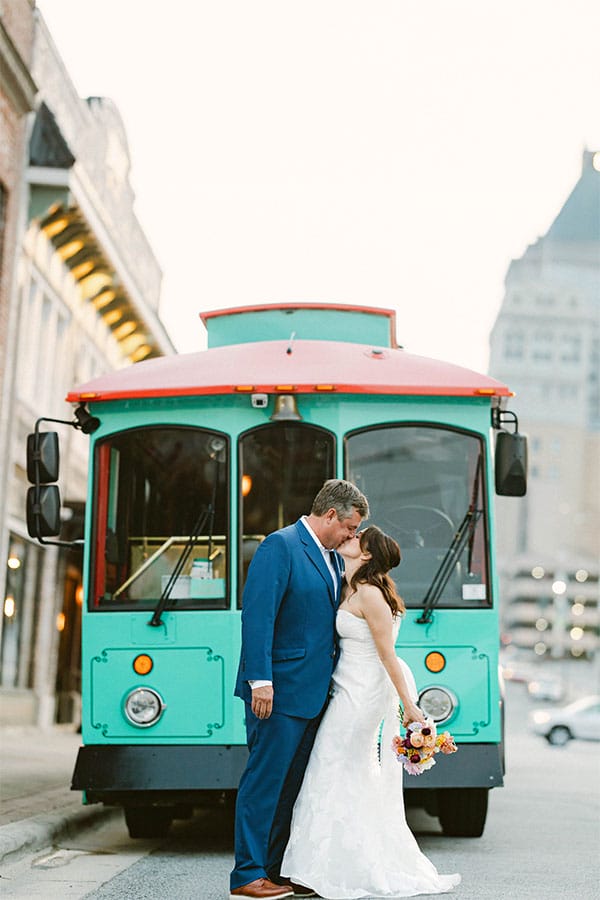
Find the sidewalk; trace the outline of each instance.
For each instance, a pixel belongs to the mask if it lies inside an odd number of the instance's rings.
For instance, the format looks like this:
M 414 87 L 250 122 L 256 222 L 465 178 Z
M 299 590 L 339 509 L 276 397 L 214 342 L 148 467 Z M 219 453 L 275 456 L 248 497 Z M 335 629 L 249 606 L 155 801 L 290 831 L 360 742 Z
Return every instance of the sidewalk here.
M 0 865 L 14 862 L 27 853 L 49 847 L 63 835 L 75 833 L 98 824 L 115 811 L 98 804 L 83 807 L 80 792 L 70 790 L 71 777 L 81 739 L 70 726 L 59 726 L 43 731 L 35 727 L 11 726 L 0 728 Z

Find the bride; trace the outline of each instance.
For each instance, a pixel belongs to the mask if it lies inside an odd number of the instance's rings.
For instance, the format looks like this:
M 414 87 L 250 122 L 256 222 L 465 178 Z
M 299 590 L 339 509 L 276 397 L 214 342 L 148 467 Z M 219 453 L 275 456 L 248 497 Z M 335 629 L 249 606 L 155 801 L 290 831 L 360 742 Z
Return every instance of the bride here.
M 387 572 L 400 563 L 399 544 L 372 525 L 337 548 L 345 563 L 346 590 L 337 614 L 336 626 L 340 639 L 341 656 L 333 674 L 333 696 L 322 720 L 294 809 L 290 836 L 280 873 L 293 882 L 310 888 L 322 897 L 343 900 L 368 897 L 389 898 L 448 892 L 461 881 L 459 875 L 440 876 L 432 863 L 423 855 L 406 823 L 402 790 L 402 766 L 397 762 L 391 748 L 392 736 L 398 732 L 398 697 L 403 705 L 403 723 L 425 720 L 415 703 L 416 689 L 410 668 L 395 655 L 394 647 L 404 607 Z M 382 721 L 381 750 L 377 751 Z

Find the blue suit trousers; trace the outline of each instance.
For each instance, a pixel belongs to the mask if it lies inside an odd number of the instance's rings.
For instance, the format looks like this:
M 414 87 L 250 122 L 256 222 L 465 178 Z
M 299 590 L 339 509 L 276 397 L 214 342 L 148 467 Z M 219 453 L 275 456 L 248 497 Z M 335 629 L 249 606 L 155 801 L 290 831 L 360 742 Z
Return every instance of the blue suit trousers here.
M 235 867 L 231 874 L 231 888 L 235 889 L 260 878 L 278 879 L 283 855 L 288 840 L 293 806 L 299 791 L 321 716 L 311 719 L 305 719 L 274 713 L 267 719 L 259 719 L 252 713 L 250 704 L 246 703 L 246 725 L 249 754 L 248 763 L 239 785 L 236 806 L 235 837 Z

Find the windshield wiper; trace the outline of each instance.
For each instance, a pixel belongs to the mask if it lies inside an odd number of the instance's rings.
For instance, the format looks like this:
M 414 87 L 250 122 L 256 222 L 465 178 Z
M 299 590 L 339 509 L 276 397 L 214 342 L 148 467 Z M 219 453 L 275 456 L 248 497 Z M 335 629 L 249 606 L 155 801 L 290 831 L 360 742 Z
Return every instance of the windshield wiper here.
M 191 553 L 197 542 L 199 536 L 210 518 L 209 541 L 209 549 L 211 547 L 214 516 L 214 507 L 212 503 L 201 512 L 191 533 L 178 558 L 174 568 L 156 606 L 151 619 L 148 623 L 151 626 L 157 627 L 163 624 L 161 616 L 169 600 L 173 588 L 176 582 L 188 560 Z
M 226 443 L 220 438 L 213 438 L 209 454 L 214 461 L 215 467 L 211 501 L 208 505 L 200 514 L 186 544 L 182 549 L 181 553 L 165 587 L 161 594 L 160 598 L 148 625 L 155 627 L 162 625 L 161 615 L 169 600 L 172 589 L 186 564 L 200 534 L 209 521 L 207 559 L 211 558 L 213 539 L 213 534 L 220 465 L 224 460 L 223 451 Z
M 460 557 L 470 534 L 474 534 L 476 524 L 482 514 L 483 510 L 469 508 L 462 521 L 440 565 L 433 578 L 423 602 L 423 611 L 420 617 L 415 620 L 418 624 L 428 624 L 431 620 L 432 610 L 439 600 L 453 570 L 455 564 Z
M 419 624 L 429 624 L 432 619 L 432 610 L 438 602 L 449 579 L 455 565 L 469 540 L 468 563 L 469 572 L 471 568 L 472 553 L 477 523 L 484 510 L 477 508 L 481 465 L 481 453 L 477 462 L 472 491 L 471 502 L 460 525 L 453 538 L 433 578 L 423 601 L 423 613 L 414 621 Z

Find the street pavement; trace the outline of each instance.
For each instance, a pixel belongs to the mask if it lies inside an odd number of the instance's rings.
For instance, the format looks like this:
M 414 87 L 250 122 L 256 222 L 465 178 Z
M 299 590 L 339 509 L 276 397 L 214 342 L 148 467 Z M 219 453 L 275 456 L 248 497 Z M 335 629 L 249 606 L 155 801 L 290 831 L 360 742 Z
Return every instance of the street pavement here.
M 70 780 L 81 738 L 70 726 L 58 726 L 44 731 L 31 727 L 0 727 L 0 873 L 29 854 L 57 846 L 61 841 L 70 840 L 85 841 L 85 835 L 99 828 L 106 829 L 118 824 L 123 831 L 122 812 L 99 805 L 82 806 L 80 792 L 70 792 Z M 509 705 L 509 739 L 513 732 L 519 736 L 527 729 L 526 718 L 531 702 L 527 700 L 525 685 L 509 685 L 512 701 Z M 569 693 L 589 693 L 591 668 L 579 667 L 575 681 L 571 680 Z M 533 789 L 536 779 L 536 765 L 532 762 L 527 777 L 527 786 Z M 597 756 L 593 744 L 586 755 L 587 762 L 597 769 Z M 541 783 L 532 792 L 534 804 L 547 793 Z M 557 811 L 568 823 L 573 812 L 568 802 L 566 808 Z M 493 801 L 499 807 L 508 801 L 510 795 L 501 793 Z M 536 748 L 545 746 L 541 739 L 536 739 Z M 590 823 L 592 832 L 597 833 L 597 827 Z M 451 850 L 450 841 L 443 845 Z M 525 745 L 529 750 L 530 738 Z M 597 785 L 591 790 L 596 793 Z
M 66 835 L 80 833 L 89 827 L 95 827 L 108 817 L 121 814 L 100 805 L 82 806 L 81 792 L 70 792 L 71 777 L 81 739 L 71 726 L 59 726 L 46 730 L 23 726 L 5 727 L 0 728 L 0 867 L 13 863 L 27 853 L 48 847 Z

